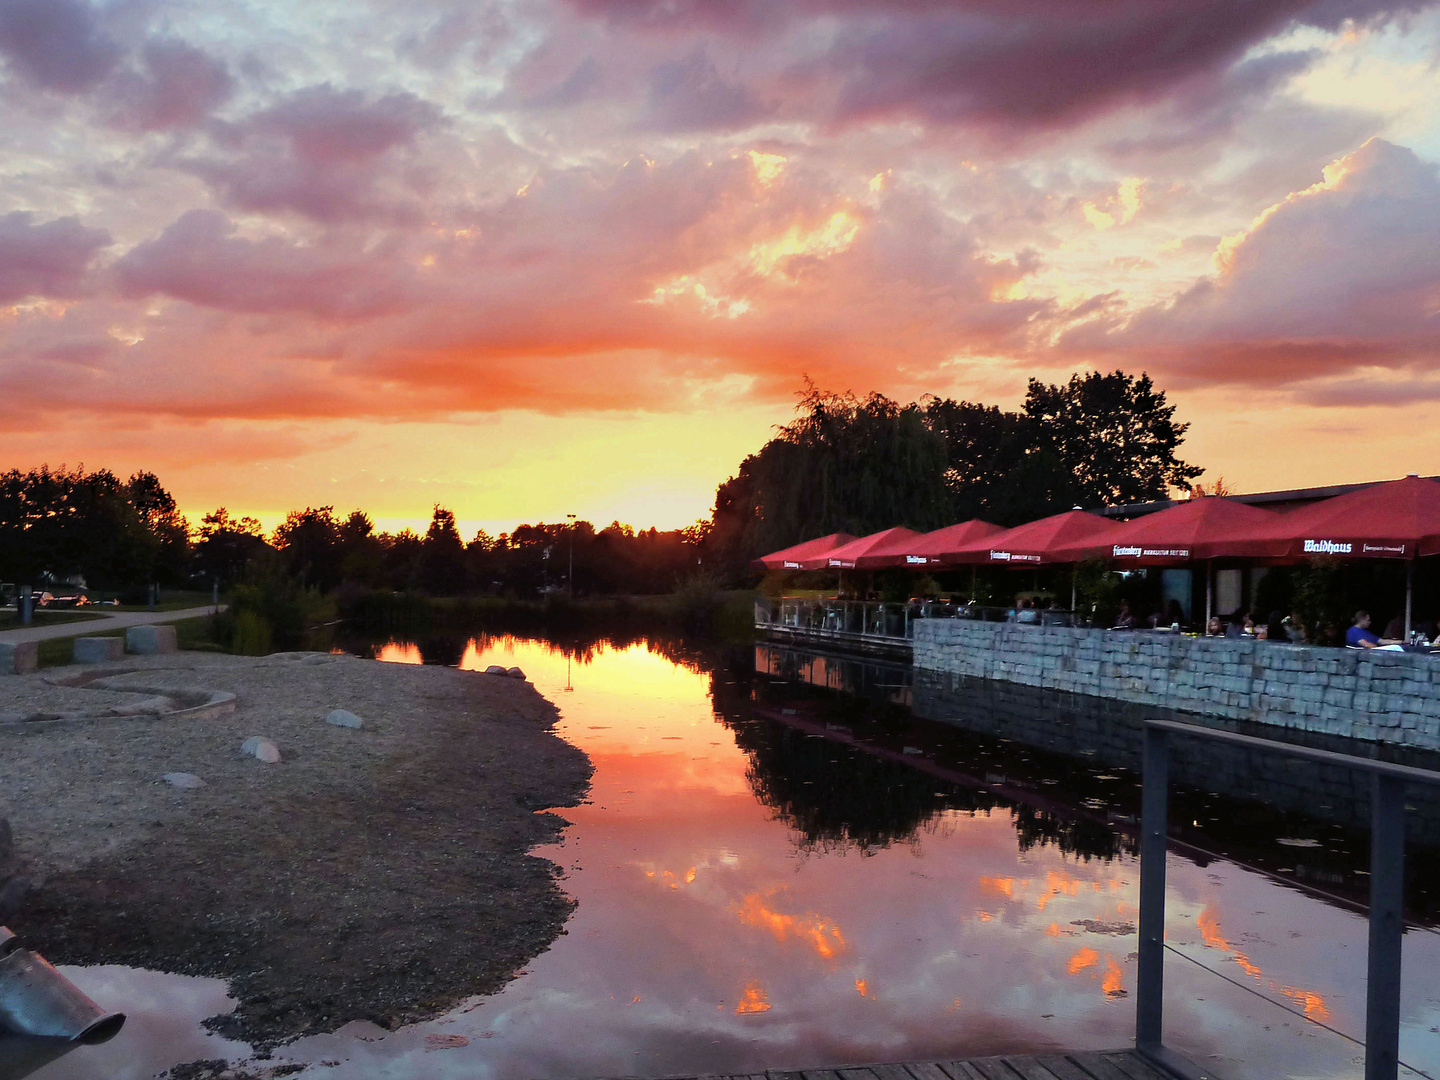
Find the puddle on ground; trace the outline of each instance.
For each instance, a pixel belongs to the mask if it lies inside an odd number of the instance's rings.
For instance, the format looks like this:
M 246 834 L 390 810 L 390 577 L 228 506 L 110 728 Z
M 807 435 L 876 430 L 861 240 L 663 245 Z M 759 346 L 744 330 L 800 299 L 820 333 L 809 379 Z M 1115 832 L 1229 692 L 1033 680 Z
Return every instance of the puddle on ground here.
M 1085 795 L 1110 810 L 1085 809 L 1066 783 L 1029 782 L 905 735 L 893 749 L 863 743 L 851 711 L 809 701 L 785 711 L 766 703 L 768 678 L 654 645 L 598 646 L 571 656 L 540 641 L 477 639 L 464 652 L 462 667 L 519 666 L 562 711 L 561 734 L 588 752 L 597 767 L 587 803 L 561 812 L 571 824 L 562 843 L 537 852 L 559 863 L 578 908 L 562 936 L 500 994 L 465 1002 L 443 1017 L 389 1034 L 364 1023 L 294 1043 L 263 1064 L 310 1063 L 300 1076 L 338 1080 L 703 1074 L 1020 1051 L 1103 1049 L 1127 1045 L 1133 1036 L 1138 865 L 1124 830 L 1123 799 Z M 1168 881 L 1167 1042 L 1226 1080 L 1352 1076 L 1361 1050 L 1342 1036 L 1363 1031 L 1366 926 L 1364 918 L 1228 860 L 1171 855 Z M 220 983 L 107 968 L 72 972 L 88 993 L 132 1017 L 124 1035 L 106 1047 L 82 1051 L 36 1075 L 44 1080 L 146 1077 L 178 1061 L 243 1057 L 243 1048 L 205 1034 L 198 1021 L 228 1007 Z M 1417 929 L 1406 936 L 1403 1059 L 1434 1074 L 1440 1062 L 1440 935 Z M 1076 765 L 1091 784 L 1120 786 L 1126 779 L 1081 757 Z M 378 651 L 381 660 L 419 663 L 422 649 L 397 642 Z M 881 681 L 877 689 L 888 701 L 908 701 L 909 688 Z

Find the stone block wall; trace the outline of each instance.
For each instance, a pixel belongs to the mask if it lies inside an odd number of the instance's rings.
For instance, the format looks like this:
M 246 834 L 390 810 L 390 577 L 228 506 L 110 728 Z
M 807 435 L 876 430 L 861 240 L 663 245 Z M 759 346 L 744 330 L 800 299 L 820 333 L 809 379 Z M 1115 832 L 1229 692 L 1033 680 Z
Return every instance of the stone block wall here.
M 993 623 L 956 619 L 927 619 L 916 623 L 913 664 L 920 671 L 1021 684 L 1328 735 L 1440 749 L 1440 656 L 1288 645 L 1248 640 L 1192 638 L 1176 634 L 1092 630 Z

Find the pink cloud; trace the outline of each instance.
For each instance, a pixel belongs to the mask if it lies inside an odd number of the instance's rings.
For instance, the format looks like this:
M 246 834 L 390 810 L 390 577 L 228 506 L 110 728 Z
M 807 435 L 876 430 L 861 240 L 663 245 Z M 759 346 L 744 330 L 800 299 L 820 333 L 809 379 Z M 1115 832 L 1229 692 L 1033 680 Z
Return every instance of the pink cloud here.
M 1440 172 L 1404 148 L 1376 138 L 1331 165 L 1320 181 L 1265 210 L 1247 229 L 1220 242 L 1221 272 L 1180 293 L 1169 305 L 1083 325 L 1067 334 L 1062 346 L 1074 352 L 1139 358 L 1195 381 L 1271 384 L 1340 373 L 1367 365 L 1440 367 Z
M 274 213 L 293 212 L 328 224 L 363 217 L 411 221 L 421 214 L 416 177 L 393 168 L 414 149 L 419 136 L 440 126 L 443 114 L 434 104 L 404 91 L 373 98 L 357 90 L 340 90 L 326 84 L 295 91 L 269 107 L 233 123 L 215 126 L 213 151 L 178 158 L 176 164 L 211 183 L 228 204 L 251 212 Z
M 38 223 L 30 212 L 18 211 L 0 216 L 0 304 L 7 304 L 32 296 L 71 297 L 80 294 L 83 280 L 97 252 L 110 244 L 110 236 L 105 230 L 84 227 L 74 216 Z

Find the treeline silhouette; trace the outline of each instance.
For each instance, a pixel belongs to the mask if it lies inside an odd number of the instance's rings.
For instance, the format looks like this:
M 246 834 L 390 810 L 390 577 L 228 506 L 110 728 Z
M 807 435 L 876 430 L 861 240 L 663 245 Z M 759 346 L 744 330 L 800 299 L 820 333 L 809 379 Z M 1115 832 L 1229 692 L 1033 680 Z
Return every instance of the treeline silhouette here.
M 795 417 L 719 486 L 710 519 L 680 530 L 634 529 L 617 521 L 600 528 L 587 521 L 525 524 L 508 533 L 462 538 L 452 511 L 437 504 L 426 532 L 381 532 L 360 508 L 342 516 L 332 505 L 293 511 L 267 538 L 259 522 L 218 507 L 192 528 L 153 472 L 138 472 L 123 482 L 110 471 L 43 467 L 0 474 L 0 581 L 79 580 L 94 588 L 132 592 L 154 582 L 169 586 L 261 584 L 271 588 L 282 577 L 296 588 L 327 594 L 340 588 L 446 596 L 538 597 L 548 591 L 584 596 L 664 593 L 698 581 L 711 588 L 748 582 L 748 563 L 759 554 L 837 530 L 861 535 L 899 524 L 926 531 L 977 515 L 1010 526 L 1067 508 L 1157 499 L 1201 474 L 1175 456 L 1187 428 L 1149 378 L 1120 373 L 1075 375 L 1064 385 L 1031 380 L 1023 408 L 1013 412 L 978 403 L 929 397 L 903 405 L 875 393 L 863 399 L 806 386 Z

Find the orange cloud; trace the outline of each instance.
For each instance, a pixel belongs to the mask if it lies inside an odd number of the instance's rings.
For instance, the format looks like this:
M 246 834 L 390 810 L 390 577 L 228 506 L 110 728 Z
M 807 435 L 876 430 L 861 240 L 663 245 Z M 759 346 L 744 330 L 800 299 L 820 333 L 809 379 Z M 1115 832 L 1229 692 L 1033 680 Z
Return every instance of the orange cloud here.
M 833 959 L 846 951 L 847 944 L 839 928 L 823 917 L 808 915 L 799 917 L 775 911 L 769 907 L 760 893 L 746 895 L 737 912 L 741 924 L 768 930 L 780 943 L 793 939 L 804 943 L 823 959 Z
M 752 980 L 747 984 L 735 1009 L 736 1015 L 744 1015 L 762 1013 L 770 1010 L 772 1006 L 768 999 L 767 993 L 758 981 Z

